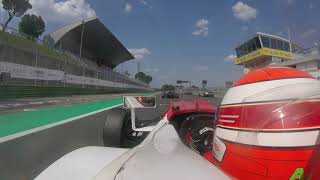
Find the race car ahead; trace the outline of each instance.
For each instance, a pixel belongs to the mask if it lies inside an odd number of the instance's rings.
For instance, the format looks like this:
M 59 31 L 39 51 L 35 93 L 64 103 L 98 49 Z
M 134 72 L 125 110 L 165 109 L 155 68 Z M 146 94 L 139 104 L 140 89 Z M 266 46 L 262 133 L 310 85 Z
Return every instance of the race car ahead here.
M 168 98 L 175 99 L 179 99 L 179 94 L 177 92 L 170 90 L 171 91 L 166 91 L 162 92 L 161 97 L 162 98 Z
M 214 93 L 210 91 L 204 90 L 200 90 L 198 95 L 202 97 L 214 97 Z
M 218 109 L 214 106 L 205 101 L 199 100 L 192 102 L 171 102 L 168 109 L 159 120 L 148 124 L 138 125 L 135 116 L 135 111 L 138 107 L 129 100 L 124 102 L 127 109 L 115 109 L 108 114 L 103 132 L 106 147 L 85 147 L 74 151 L 64 156 L 55 162 L 40 174 L 36 180 L 63 180 L 68 179 L 87 180 L 91 179 L 100 180 L 142 180 L 185 179 L 190 180 L 199 179 L 203 180 L 230 179 L 320 179 L 320 131 L 320 82 L 310 75 L 292 68 L 263 68 L 249 73 L 235 83 L 228 91 Z M 132 149 L 129 142 L 136 142 Z

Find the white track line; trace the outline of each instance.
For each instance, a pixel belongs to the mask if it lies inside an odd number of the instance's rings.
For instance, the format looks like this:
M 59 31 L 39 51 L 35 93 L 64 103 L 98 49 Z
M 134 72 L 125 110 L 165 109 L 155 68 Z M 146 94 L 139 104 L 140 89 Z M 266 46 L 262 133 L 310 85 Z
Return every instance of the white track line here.
M 44 102 L 29 102 L 30 105 L 39 105 L 44 104 Z
M 26 105 L 24 104 L 17 103 L 13 104 L 7 104 L 10 106 L 16 107 Z
M 46 102 L 50 103 L 57 103 L 61 101 L 58 100 L 51 100 Z
M 23 109 L 24 112 L 32 111 L 36 111 L 36 109 Z
M 99 110 L 84 114 L 74 117 L 57 122 L 50 124 L 45 125 L 40 127 L 35 128 L 21 132 L 20 132 L 10 135 L 0 138 L 0 143 L 1 143 L 14 139 L 30 134 L 37 132 L 54 127 L 60 125 L 76 120 L 82 118 L 87 117 L 94 114 L 108 110 L 109 110 L 116 107 L 122 106 L 122 103 L 120 104 L 106 108 Z

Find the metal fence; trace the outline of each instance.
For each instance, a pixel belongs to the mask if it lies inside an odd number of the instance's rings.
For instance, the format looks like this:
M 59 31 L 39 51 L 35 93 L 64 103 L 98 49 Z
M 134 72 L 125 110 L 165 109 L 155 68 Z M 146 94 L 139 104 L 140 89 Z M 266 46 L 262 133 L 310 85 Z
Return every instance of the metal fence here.
M 0 35 L 0 84 L 44 86 L 65 87 L 101 88 L 117 87 L 118 88 L 148 88 L 148 85 L 115 72 L 113 70 L 106 67 L 100 67 L 92 61 L 85 59 L 81 59 L 68 52 L 63 52 L 58 50 L 45 47 L 42 40 L 36 39 L 30 40 L 31 38 L 15 29 L 8 27 L 5 34 L 3 31 Z

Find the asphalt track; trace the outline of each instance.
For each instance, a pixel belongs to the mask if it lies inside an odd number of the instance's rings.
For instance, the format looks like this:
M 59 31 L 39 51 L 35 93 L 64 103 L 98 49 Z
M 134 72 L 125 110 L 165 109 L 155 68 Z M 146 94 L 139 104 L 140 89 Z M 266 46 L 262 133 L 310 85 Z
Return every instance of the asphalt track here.
M 31 111 L 37 108 L 42 108 L 44 107 L 68 105 L 73 104 L 89 102 L 102 100 L 114 98 L 125 95 L 132 95 L 130 94 L 113 94 L 109 95 L 77 95 L 65 97 L 52 97 L 34 98 L 30 98 L 10 99 L 6 99 L 8 100 L 2 99 L 0 101 L 0 113 L 12 112 L 23 111 Z
M 44 98 L 19 100 L 8 102 L 0 102 L 8 108 L 3 108 L 0 114 L 0 179 L 9 180 L 27 180 L 32 179 L 57 159 L 66 154 L 76 149 L 87 146 L 103 146 L 102 131 L 109 108 L 121 107 L 122 97 L 117 95 L 100 96 L 80 96 L 60 98 Z M 137 110 L 136 114 L 139 120 L 153 120 L 158 118 L 167 109 L 168 103 L 173 99 L 162 99 L 157 96 L 157 104 L 156 108 L 152 109 Z M 13 108 L 9 108 L 8 104 L 17 102 L 28 104 L 30 102 L 48 102 L 46 103 L 33 103 Z M 191 95 L 185 95 L 179 100 L 190 101 L 199 98 Z M 15 134 L 38 128 L 39 130 L 14 137 Z M 215 104 L 215 101 L 211 98 L 200 98 L 210 101 Z M 12 134 L 14 138 L 4 139 Z M 42 119 L 41 124 L 34 119 Z

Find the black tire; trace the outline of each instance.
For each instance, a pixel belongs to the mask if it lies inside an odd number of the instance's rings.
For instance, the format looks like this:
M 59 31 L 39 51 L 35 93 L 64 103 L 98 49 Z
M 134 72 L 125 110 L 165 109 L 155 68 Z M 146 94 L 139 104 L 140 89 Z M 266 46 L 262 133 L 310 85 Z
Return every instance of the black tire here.
M 130 113 L 126 110 L 118 108 L 119 109 L 114 109 L 109 111 L 107 116 L 103 130 L 103 137 L 104 145 L 110 147 L 125 147 L 124 140 L 125 142 L 125 127 L 127 123 L 128 125 L 127 121 L 130 121 Z

